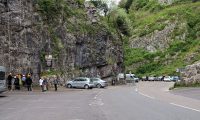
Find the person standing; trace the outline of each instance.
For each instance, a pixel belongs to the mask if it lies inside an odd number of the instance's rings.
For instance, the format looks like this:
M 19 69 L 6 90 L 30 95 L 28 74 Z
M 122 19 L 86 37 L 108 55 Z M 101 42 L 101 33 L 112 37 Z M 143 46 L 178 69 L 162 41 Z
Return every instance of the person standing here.
M 54 80 L 53 80 L 55 91 L 57 91 L 58 79 L 57 77 L 54 77 Z
M 11 91 L 12 87 L 12 82 L 13 76 L 12 78 L 12 73 L 10 73 L 7 78 L 8 90 Z
M 22 77 L 22 82 L 23 88 L 25 86 L 25 82 L 26 78 L 24 74 Z
M 32 83 L 32 80 L 30 75 L 28 75 L 26 79 L 26 83 L 28 91 L 32 91 L 32 87 L 31 89 L 32 85 L 31 87 Z
M 20 90 L 20 82 L 18 74 L 17 76 L 16 74 L 14 83 L 15 87 L 15 90 Z
M 20 89 L 22 85 L 22 75 L 20 74 L 18 74 L 19 81 Z
M 47 89 L 47 79 L 45 77 L 42 84 L 43 86 L 43 90 L 46 91 Z
M 39 84 L 42 90 L 42 92 L 44 92 L 43 81 L 44 81 L 42 77 L 41 79 L 40 77 Z

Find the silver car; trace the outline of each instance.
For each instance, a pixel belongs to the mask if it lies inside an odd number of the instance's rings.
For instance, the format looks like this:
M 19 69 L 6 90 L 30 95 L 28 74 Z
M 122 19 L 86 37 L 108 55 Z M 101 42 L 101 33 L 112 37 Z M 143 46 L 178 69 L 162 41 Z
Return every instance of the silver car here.
M 108 85 L 109 84 L 105 81 L 99 78 L 91 78 L 92 82 L 93 80 L 94 86 L 94 87 L 101 88 L 107 87 Z
M 66 85 L 67 88 L 75 88 L 73 87 L 78 88 L 83 88 L 87 89 L 95 87 L 94 86 L 94 85 L 91 79 L 86 77 L 79 77 L 77 78 L 73 79 L 75 80 L 69 81 L 67 82 Z

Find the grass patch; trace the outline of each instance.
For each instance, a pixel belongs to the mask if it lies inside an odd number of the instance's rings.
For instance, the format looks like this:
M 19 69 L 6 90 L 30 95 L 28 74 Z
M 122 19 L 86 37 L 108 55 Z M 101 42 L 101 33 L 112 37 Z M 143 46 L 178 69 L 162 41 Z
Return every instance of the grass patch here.
M 192 83 L 191 82 L 187 83 L 183 82 L 177 82 L 174 84 L 174 88 L 188 87 L 200 87 L 200 82 L 196 82 Z

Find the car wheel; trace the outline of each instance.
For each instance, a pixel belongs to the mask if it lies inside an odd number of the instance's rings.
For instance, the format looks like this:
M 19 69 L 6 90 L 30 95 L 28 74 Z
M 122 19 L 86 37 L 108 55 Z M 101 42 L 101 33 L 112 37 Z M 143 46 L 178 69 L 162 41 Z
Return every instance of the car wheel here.
M 97 88 L 101 88 L 102 87 L 101 84 L 97 84 Z
M 69 84 L 68 83 L 67 88 L 72 88 L 72 86 L 73 85 Z
M 89 86 L 87 85 L 84 86 L 85 89 L 89 89 Z

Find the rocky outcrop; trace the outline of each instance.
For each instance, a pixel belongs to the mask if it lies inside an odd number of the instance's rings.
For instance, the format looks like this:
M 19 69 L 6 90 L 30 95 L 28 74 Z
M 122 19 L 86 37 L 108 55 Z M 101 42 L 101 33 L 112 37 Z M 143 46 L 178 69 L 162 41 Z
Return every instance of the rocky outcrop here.
M 49 69 L 52 69 L 53 71 L 57 71 L 62 80 L 68 80 L 74 77 L 79 76 L 83 76 L 94 77 L 98 75 L 105 79 L 110 80 L 116 75 L 120 72 L 122 72 L 123 60 L 122 48 L 122 44 L 118 37 L 113 35 L 99 23 L 93 24 L 87 21 L 88 20 L 82 21 L 86 26 L 92 26 L 98 29 L 92 33 L 87 32 L 81 33 L 78 23 L 75 22 L 79 21 L 79 17 L 73 16 L 67 21 L 61 22 L 56 25 L 50 27 L 42 21 L 42 16 L 35 10 L 37 5 L 34 0 L 1 0 L 0 5 L 0 65 L 5 66 L 8 72 L 19 73 L 25 74 L 26 73 L 31 73 L 36 82 L 41 74 L 41 73 Z M 48 54 L 53 54 L 53 64 L 51 68 L 46 66 L 44 56 Z M 75 25 L 73 29 L 76 28 L 77 32 L 71 32 L 71 28 L 69 28 L 69 23 L 71 20 Z M 72 5 L 74 7 L 79 7 L 74 1 Z M 82 8 L 85 12 L 87 9 Z M 74 0 L 68 0 L 71 2 Z M 49 29 L 53 29 L 50 31 Z
M 171 36 L 170 36 L 176 26 L 175 22 L 174 24 L 171 24 L 165 27 L 163 30 L 159 31 L 157 30 L 152 33 L 145 36 L 132 39 L 131 38 L 131 42 L 130 47 L 133 48 L 142 48 L 148 51 L 152 52 L 156 52 L 158 50 L 163 50 L 167 48 L 172 39 L 171 40 Z
M 164 4 L 171 4 L 175 1 L 173 0 L 158 0 L 159 3 Z
M 182 79 L 184 82 L 184 83 L 188 84 L 193 83 L 200 83 L 200 61 L 192 65 L 186 66 L 185 70 L 181 73 Z

